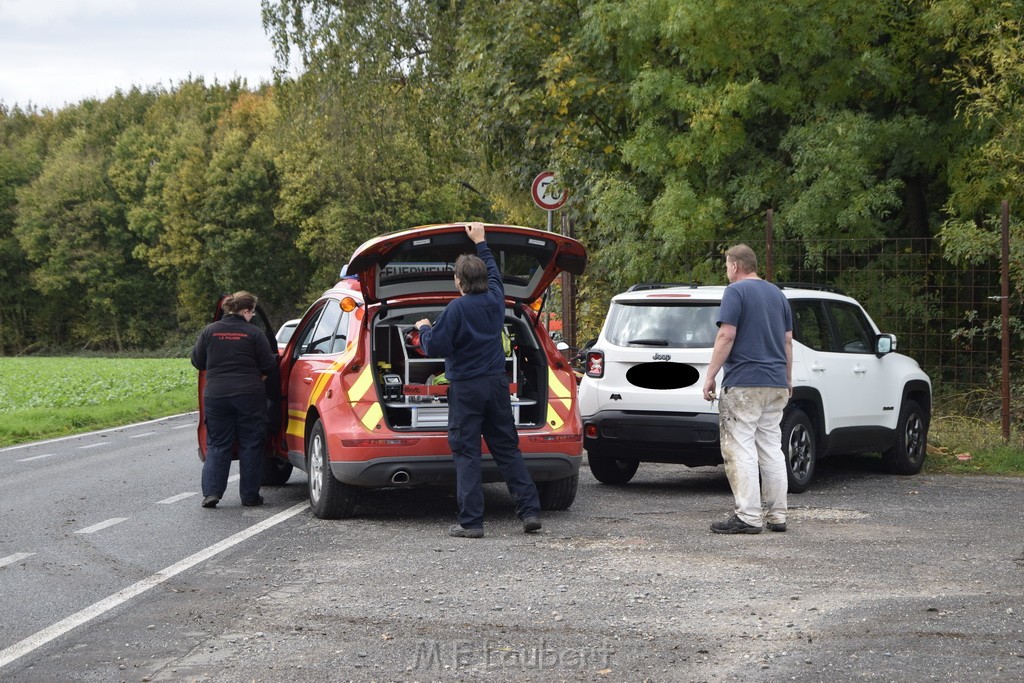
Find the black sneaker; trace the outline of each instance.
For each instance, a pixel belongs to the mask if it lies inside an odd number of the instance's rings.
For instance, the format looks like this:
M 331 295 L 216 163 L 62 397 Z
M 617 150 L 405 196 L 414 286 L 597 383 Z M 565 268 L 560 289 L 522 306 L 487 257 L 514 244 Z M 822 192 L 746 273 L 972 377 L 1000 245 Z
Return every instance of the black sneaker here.
M 484 535 L 484 530 L 481 528 L 466 528 L 457 524 L 450 527 L 448 532 L 448 536 L 470 538 L 482 538 Z
M 215 508 L 219 502 L 220 498 L 214 495 L 210 495 L 205 497 L 202 502 L 202 507 L 207 508 Z
M 542 528 L 542 524 L 539 518 L 535 516 L 525 517 L 522 521 L 524 533 L 534 533 Z
M 767 521 L 766 525 L 769 531 L 774 532 L 786 532 L 787 528 L 785 522 L 780 523 L 768 522 Z
M 741 520 L 734 515 L 725 522 L 720 522 L 712 523 L 710 527 L 712 532 L 722 534 L 758 534 L 762 532 L 762 527 L 750 525 Z
M 242 504 L 244 506 L 260 506 L 264 504 L 264 498 L 259 495 L 255 499 L 248 501 L 243 501 Z

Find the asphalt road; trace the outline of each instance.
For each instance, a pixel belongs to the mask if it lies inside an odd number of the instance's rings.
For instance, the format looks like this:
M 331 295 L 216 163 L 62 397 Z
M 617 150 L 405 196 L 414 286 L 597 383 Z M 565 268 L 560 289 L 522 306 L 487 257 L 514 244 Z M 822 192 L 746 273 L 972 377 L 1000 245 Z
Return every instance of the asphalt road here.
M 523 535 L 502 486 L 488 485 L 487 537 L 477 540 L 448 538 L 454 503 L 449 489 L 375 491 L 351 520 L 317 521 L 305 507 L 305 476 L 297 472 L 287 486 L 264 490 L 267 507 L 241 508 L 234 483 L 218 510 L 200 509 L 194 420 L 190 416 L 0 452 L 0 681 L 426 681 L 474 680 L 511 681 L 854 681 L 1016 681 L 1024 679 L 1024 538 L 1020 478 L 884 475 L 872 457 L 821 463 L 810 491 L 792 496 L 789 532 L 744 536 L 713 536 L 707 524 L 727 516 L 731 497 L 721 469 L 643 465 L 633 483 L 623 487 L 602 486 L 584 470 L 577 502 L 570 511 L 546 514 L 540 534 Z

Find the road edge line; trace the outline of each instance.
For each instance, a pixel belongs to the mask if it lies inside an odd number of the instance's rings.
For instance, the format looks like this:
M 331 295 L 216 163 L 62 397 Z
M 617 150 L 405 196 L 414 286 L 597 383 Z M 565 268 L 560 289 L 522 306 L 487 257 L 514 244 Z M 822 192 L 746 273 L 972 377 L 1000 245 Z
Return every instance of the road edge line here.
M 44 629 L 0 651 L 0 669 L 74 629 L 102 615 L 175 576 L 256 535 L 291 518 L 308 508 L 308 502 L 302 502 L 229 537 L 115 593 Z

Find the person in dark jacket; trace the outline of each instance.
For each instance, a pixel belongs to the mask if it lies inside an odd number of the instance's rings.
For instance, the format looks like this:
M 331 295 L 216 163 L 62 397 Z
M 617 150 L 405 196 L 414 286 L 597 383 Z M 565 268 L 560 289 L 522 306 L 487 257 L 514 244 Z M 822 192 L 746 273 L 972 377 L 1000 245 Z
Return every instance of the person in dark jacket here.
M 505 315 L 505 298 L 501 275 L 486 242 L 484 224 L 476 222 L 466 226 L 466 233 L 475 244 L 477 255 L 462 254 L 455 263 L 455 283 L 462 296 L 449 303 L 433 325 L 425 318 L 417 322 L 421 346 L 426 355 L 445 358 L 445 374 L 450 383 L 448 393 L 448 439 L 456 467 L 458 523 L 449 529 L 449 536 L 483 538 L 484 501 L 481 474 L 481 435 L 486 443 L 516 503 L 516 512 L 523 525 L 524 532 L 531 533 L 541 529 L 539 494 L 523 460 L 513 416 L 502 339 Z
M 243 506 L 263 505 L 264 499 L 260 494 L 266 433 L 267 409 L 264 378 L 276 369 L 276 360 L 266 335 L 250 322 L 255 313 L 257 298 L 249 292 L 240 291 L 223 299 L 222 308 L 225 314 L 220 320 L 209 325 L 200 333 L 191 355 L 192 366 L 207 373 L 203 397 L 204 417 L 207 430 L 207 452 L 202 474 L 203 508 L 215 508 L 226 491 L 234 443 L 237 438 L 240 476 L 240 495 Z

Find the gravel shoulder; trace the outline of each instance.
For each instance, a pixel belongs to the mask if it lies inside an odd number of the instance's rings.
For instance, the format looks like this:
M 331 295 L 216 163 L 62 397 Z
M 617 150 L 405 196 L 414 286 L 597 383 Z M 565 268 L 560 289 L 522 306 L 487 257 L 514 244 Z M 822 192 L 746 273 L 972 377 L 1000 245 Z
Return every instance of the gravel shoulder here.
M 714 536 L 707 525 L 730 514 L 731 496 L 722 469 L 647 465 L 624 487 L 601 486 L 584 467 L 578 499 L 570 511 L 546 514 L 542 532 L 525 536 L 514 517 L 511 501 L 501 486 L 487 486 L 487 537 L 477 540 L 448 538 L 455 501 L 448 490 L 377 491 L 354 519 L 328 523 L 305 513 L 177 578 L 4 671 L 11 681 L 75 680 L 178 681 L 454 681 L 667 681 L 1024 680 L 1024 538 L 1020 509 L 1022 479 L 939 475 L 898 477 L 878 473 L 878 460 L 867 457 L 840 463 L 823 462 L 811 491 L 790 497 L 789 532 L 741 536 Z M 288 486 L 267 492 L 268 515 L 304 499 L 306 482 L 299 472 Z

